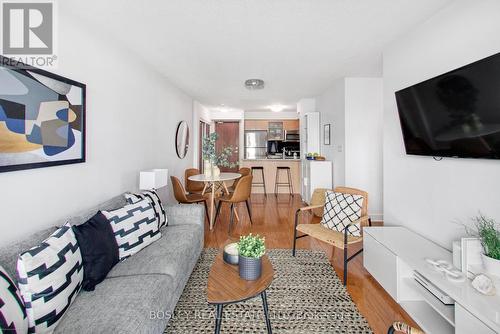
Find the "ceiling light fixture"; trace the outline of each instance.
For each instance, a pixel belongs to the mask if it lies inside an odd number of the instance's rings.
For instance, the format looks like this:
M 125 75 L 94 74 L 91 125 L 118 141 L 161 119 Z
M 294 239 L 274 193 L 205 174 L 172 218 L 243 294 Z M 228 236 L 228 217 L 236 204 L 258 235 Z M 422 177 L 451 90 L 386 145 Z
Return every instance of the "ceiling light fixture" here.
M 271 111 L 276 112 L 280 112 L 284 110 L 284 106 L 282 105 L 273 105 L 269 107 Z
M 263 89 L 264 87 L 264 81 L 260 79 L 247 79 L 244 84 L 246 88 L 250 90 Z

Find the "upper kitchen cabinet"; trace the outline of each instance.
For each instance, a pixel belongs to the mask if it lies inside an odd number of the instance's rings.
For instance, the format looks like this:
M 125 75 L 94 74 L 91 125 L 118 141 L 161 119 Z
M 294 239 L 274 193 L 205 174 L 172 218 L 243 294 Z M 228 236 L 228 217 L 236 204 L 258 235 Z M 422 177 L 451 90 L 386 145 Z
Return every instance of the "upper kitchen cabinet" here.
M 244 125 L 245 130 L 268 130 L 268 121 L 266 120 L 245 120 Z
M 286 131 L 298 131 L 299 129 L 299 120 L 297 119 L 295 120 L 283 120 L 283 129 Z
M 283 132 L 283 122 L 281 121 L 270 121 L 268 124 L 268 140 L 282 140 L 284 139 Z

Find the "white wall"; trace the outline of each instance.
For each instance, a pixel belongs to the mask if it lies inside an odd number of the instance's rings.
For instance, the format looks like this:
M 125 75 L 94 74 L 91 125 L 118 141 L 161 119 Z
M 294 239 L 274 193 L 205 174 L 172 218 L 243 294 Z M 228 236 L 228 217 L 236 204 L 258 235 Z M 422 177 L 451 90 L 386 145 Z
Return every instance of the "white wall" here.
M 300 137 L 300 148 L 303 159 L 308 152 L 309 154 L 310 143 L 308 143 L 307 134 L 307 123 L 305 117 L 306 113 L 312 113 L 317 112 L 316 98 L 303 98 L 297 102 L 297 111 L 299 118 L 299 123 L 300 127 L 299 131 Z M 305 173 L 303 170 L 301 175 Z
M 321 154 L 325 156 L 327 160 L 333 160 L 333 180 L 334 186 L 345 185 L 345 121 L 345 78 L 336 80 L 322 95 L 317 97 L 317 109 L 320 113 L 320 128 L 321 134 L 320 138 L 321 146 Z M 331 132 L 330 145 L 324 145 L 324 124 L 331 124 Z
M 239 109 L 232 110 L 226 111 L 220 111 L 216 109 L 211 109 L 213 110 L 210 110 L 211 119 L 214 120 L 243 120 L 244 118 L 244 111 Z
M 494 0 L 470 1 L 455 1 L 409 33 L 402 36 L 385 50 L 384 55 L 384 212 L 386 223 L 404 225 L 421 234 L 450 249 L 452 240 L 463 234 L 463 229 L 456 221 L 466 222 L 479 211 L 500 221 L 500 209 L 498 192 L 500 188 L 500 161 L 457 159 L 447 159 L 437 162 L 430 157 L 418 157 L 405 155 L 403 142 L 394 95 L 395 91 L 496 53 L 500 52 L 500 1 Z
M 198 169 L 199 163 L 199 158 L 200 142 L 199 144 L 200 138 L 200 133 L 199 128 L 200 120 L 210 125 L 212 121 L 210 111 L 209 109 L 197 101 L 193 101 L 193 115 L 192 138 L 192 152 L 193 162 L 192 166 Z
M 381 78 L 343 78 L 337 80 L 321 95 L 317 97 L 317 104 L 318 110 L 321 114 L 321 152 L 326 158 L 333 161 L 334 186 L 345 186 L 363 189 L 369 193 L 369 214 L 375 220 L 383 220 L 383 191 L 382 187 L 383 171 L 382 163 L 383 129 L 383 91 Z M 331 145 L 325 145 L 323 140 L 325 124 L 331 124 Z
M 345 78 L 345 182 L 346 186 L 362 189 L 369 193 L 369 211 L 371 218 L 378 221 L 383 220 L 383 149 L 383 87 L 381 78 Z
M 314 98 L 303 98 L 297 102 L 297 113 L 299 113 L 299 115 L 302 115 L 309 112 L 316 112 L 317 110 L 316 99 Z
M 136 190 L 138 185 L 138 174 L 140 170 L 152 168 L 168 168 L 171 175 L 182 175 L 184 170 L 192 161 L 192 149 L 184 160 L 178 159 L 175 153 L 174 139 L 176 127 L 179 121 L 186 120 L 192 129 L 192 99 L 169 83 L 166 79 L 137 59 L 128 51 L 114 45 L 112 39 L 103 39 L 102 33 L 89 26 L 83 26 L 73 17 L 60 13 L 59 28 L 59 67 L 56 73 L 87 84 L 87 163 L 5 173 L 0 174 L 1 193 L 0 246 L 13 240 L 51 225 L 56 221 L 128 190 Z M 167 197 L 167 188 L 162 191 Z

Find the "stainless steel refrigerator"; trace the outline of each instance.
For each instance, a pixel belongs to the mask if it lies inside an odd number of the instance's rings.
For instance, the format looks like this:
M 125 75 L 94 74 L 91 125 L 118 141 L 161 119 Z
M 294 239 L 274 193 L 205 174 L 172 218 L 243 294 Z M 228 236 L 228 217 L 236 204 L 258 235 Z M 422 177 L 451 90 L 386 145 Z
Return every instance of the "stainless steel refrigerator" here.
M 267 130 L 246 130 L 245 133 L 245 159 L 265 159 L 267 156 Z

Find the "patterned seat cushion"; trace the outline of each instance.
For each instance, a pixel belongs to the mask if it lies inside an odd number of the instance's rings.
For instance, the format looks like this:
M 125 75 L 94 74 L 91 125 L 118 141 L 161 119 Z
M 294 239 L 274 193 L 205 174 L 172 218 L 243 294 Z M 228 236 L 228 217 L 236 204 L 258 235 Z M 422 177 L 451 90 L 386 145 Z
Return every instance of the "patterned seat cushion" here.
M 151 205 L 155 213 L 156 218 L 160 229 L 164 226 L 168 225 L 167 217 L 161 200 L 159 196 L 155 190 L 148 190 L 141 193 L 126 193 L 125 196 L 126 199 L 129 204 L 133 204 L 139 202 L 140 200 L 147 199 Z
M 148 199 L 144 199 L 134 204 L 127 205 L 122 208 L 112 211 L 101 211 L 110 222 L 118 247 L 120 261 L 135 254 L 161 237 L 161 233 L 158 226 L 154 211 Z
M 29 332 L 44 333 L 52 332 L 81 289 L 83 277 L 83 267 L 81 253 L 75 236 L 71 226 L 67 223 L 58 229 L 47 239 L 40 244 L 23 253 L 19 257 L 17 266 L 19 287 L 25 304 L 29 325 Z
M 28 320 L 24 304 L 18 288 L 2 266 L 0 266 L 0 333 L 26 333 L 28 330 Z
M 330 191 L 326 191 L 326 200 L 321 224 L 325 227 L 343 233 L 347 225 L 361 218 L 361 212 L 363 205 L 364 198 L 360 195 L 355 195 Z M 355 236 L 361 236 L 361 228 L 359 223 L 349 226 L 348 231 L 348 235 Z

